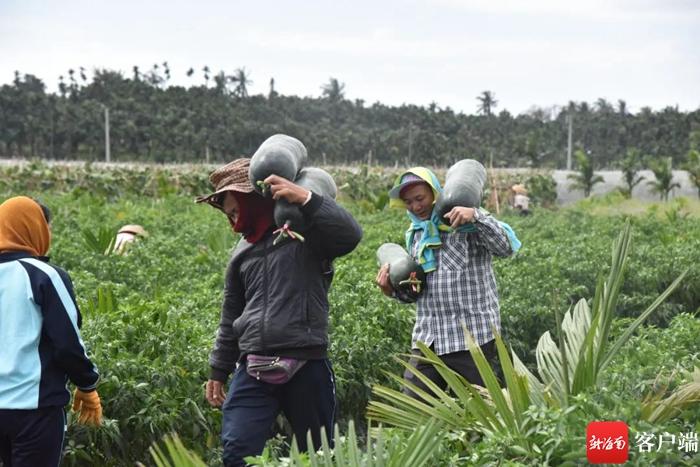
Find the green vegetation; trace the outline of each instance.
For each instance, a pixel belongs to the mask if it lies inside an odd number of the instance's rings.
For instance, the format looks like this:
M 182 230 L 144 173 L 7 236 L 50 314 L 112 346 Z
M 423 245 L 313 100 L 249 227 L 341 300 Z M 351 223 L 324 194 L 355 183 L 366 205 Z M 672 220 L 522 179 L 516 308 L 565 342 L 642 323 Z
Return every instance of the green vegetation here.
M 573 174 L 569 174 L 568 177 L 572 182 L 572 188 L 582 190 L 585 197 L 589 197 L 595 184 L 603 182 L 604 180 L 602 176 L 595 174 L 592 162 L 583 150 L 577 150 L 575 154 L 579 172 Z
M 581 384 L 567 394 L 566 403 L 538 403 L 532 389 L 524 393 L 524 379 L 512 378 L 507 387 L 520 387 L 523 397 L 498 400 L 495 390 L 476 396 L 454 382 L 456 399 L 442 398 L 444 419 L 415 432 L 404 427 L 380 428 L 365 416 L 374 385 L 396 390 L 403 365 L 394 357 L 408 351 L 414 309 L 384 297 L 374 283 L 377 246 L 387 242 L 402 244 L 407 221 L 402 211 L 387 208 L 383 196 L 394 175 L 364 168 L 358 173 L 334 171 L 341 202 L 353 212 L 366 232 L 359 249 L 336 262 L 337 271 L 331 294 L 331 352 L 338 385 L 340 447 L 327 465 L 368 465 L 380 455 L 388 466 L 430 455 L 426 465 L 545 464 L 583 463 L 585 427 L 592 420 L 626 420 L 630 425 L 630 442 L 640 432 L 697 433 L 700 408 L 694 395 L 697 385 L 696 367 L 700 367 L 696 336 L 700 335 L 700 225 L 698 205 L 688 202 L 644 204 L 616 196 L 588 199 L 572 207 L 551 212 L 536 206 L 528 218 L 505 211 L 501 217 L 513 226 L 524 246 L 514 258 L 495 261 L 503 319 L 502 364 L 511 350 L 520 358 L 511 365 L 538 375 L 537 347 L 542 334 L 548 331 L 557 350 L 569 317 L 559 323 L 557 316 L 576 304 L 574 314 L 601 309 L 598 277 L 614 277 L 619 268 L 610 263 L 610 247 L 627 224 L 617 207 L 629 208 L 631 230 L 624 282 L 619 282 L 616 301 L 607 300 L 605 327 L 610 345 L 624 337 L 628 342 L 602 350 L 593 384 Z M 90 167 L 60 168 L 34 164 L 21 167 L 0 167 L 0 200 L 19 193 L 37 196 L 54 210 L 52 261 L 71 272 L 84 319 L 83 338 L 103 377 L 99 388 L 107 423 L 99 431 L 69 422 L 64 465 L 126 465 L 152 462 L 150 448 L 171 431 L 179 434 L 153 452 L 164 465 L 196 465 L 197 456 L 207 465 L 219 465 L 220 412 L 209 407 L 203 396 L 208 371 L 207 358 L 217 324 L 226 263 L 236 238 L 219 212 L 193 203 L 195 195 L 209 192 L 206 167 L 110 169 L 102 171 Z M 258 461 L 259 465 L 325 465 L 325 455 L 298 454 L 276 437 Z M 128 223 L 142 224 L 151 235 L 131 246 L 127 255 L 104 254 L 107 234 Z M 632 465 L 693 463 L 690 455 L 669 447 L 653 453 L 630 452 Z M 625 330 L 687 269 L 687 276 L 634 334 L 626 335 Z M 479 404 L 484 410 L 479 424 L 459 403 Z
M 655 180 L 649 181 L 648 183 L 651 187 L 653 191 L 659 194 L 662 201 L 667 201 L 670 193 L 676 188 L 680 187 L 680 183 L 673 182 L 672 163 L 672 157 L 667 157 L 656 160 L 650 160 L 649 163 L 650 168 L 655 176 Z
M 698 195 L 700 198 L 700 150 L 692 149 L 688 153 L 687 161 L 684 165 L 684 167 L 688 172 L 690 178 L 692 182 L 698 190 Z
M 566 168 L 568 128 L 566 116 L 573 115 L 573 146 L 589 154 L 595 168 L 614 168 L 632 146 L 651 157 L 671 156 L 679 167 L 700 132 L 700 108 L 686 113 L 670 106 L 656 112 L 645 106 L 633 115 L 624 101 L 572 102 L 549 108 L 535 108 L 518 116 L 497 108 L 509 107 L 491 91 L 483 91 L 473 101 L 475 114 L 461 114 L 448 107 L 405 105 L 395 107 L 345 98 L 346 85 L 334 77 L 319 88 L 319 97 L 303 97 L 279 93 L 271 79 L 269 94 L 248 95 L 251 72 L 241 67 L 233 73 L 204 69 L 187 71 L 188 87 L 170 85 L 171 70 L 167 62 L 143 71 L 136 66 L 130 73 L 101 69 L 88 74 L 84 69 L 70 70 L 59 78 L 57 93 L 46 92 L 56 84 L 43 82 L 34 75 L 17 72 L 12 83 L 0 86 L 0 157 L 96 160 L 105 160 L 104 139 L 105 113 L 108 109 L 112 161 L 171 162 L 207 162 L 228 161 L 239 155 L 251 155 L 264 139 L 275 133 L 293 134 L 307 145 L 313 165 L 324 165 L 368 162 L 385 166 L 406 165 L 417 162 L 444 167 L 468 157 L 496 167 Z
M 629 149 L 620 164 L 623 175 L 625 186 L 621 189 L 623 193 L 627 198 L 631 197 L 634 187 L 640 183 L 645 178 L 637 173 L 641 168 L 641 159 L 639 155 L 639 151 L 634 149 Z
M 436 395 L 428 394 L 411 383 L 410 388 L 421 398 L 417 401 L 396 390 L 378 386 L 373 390 L 380 400 L 370 402 L 368 414 L 373 419 L 408 429 L 437 419 L 446 424 L 449 430 L 457 432 L 471 430 L 487 435 L 495 433 L 513 438 L 513 447 L 526 460 L 540 460 L 543 453 L 528 436 L 529 425 L 525 421 L 527 411 L 534 407 L 549 409 L 568 409 L 576 396 L 597 391 L 601 374 L 637 329 L 675 289 L 685 276 L 685 271 L 633 322 L 615 340 L 609 339 L 620 290 L 626 272 L 631 236 L 630 224 L 627 222 L 613 246 L 611 269 L 606 280 L 599 279 L 590 310 L 586 300 L 582 299 L 559 320 L 557 316 L 558 345 L 553 340 L 548 330 L 542 335 L 537 346 L 537 367 L 539 378 L 528 370 L 514 352 L 511 357 L 501 337 L 496 336 L 496 344 L 507 389 L 503 391 L 496 376 L 471 335 L 467 333 L 468 346 L 485 384 L 486 394 L 478 390 L 444 365 L 426 345 L 419 344 L 426 360 L 435 365 L 455 397 L 439 389 L 417 370 L 405 362 L 407 368 L 434 391 Z M 687 403 L 700 398 L 700 391 L 690 383 L 661 403 L 658 396 L 645 408 L 644 419 L 658 421 L 662 416 L 652 417 L 658 412 L 668 416 L 678 413 Z M 549 453 L 560 455 L 556 460 L 546 456 L 545 462 L 563 463 L 570 453 Z

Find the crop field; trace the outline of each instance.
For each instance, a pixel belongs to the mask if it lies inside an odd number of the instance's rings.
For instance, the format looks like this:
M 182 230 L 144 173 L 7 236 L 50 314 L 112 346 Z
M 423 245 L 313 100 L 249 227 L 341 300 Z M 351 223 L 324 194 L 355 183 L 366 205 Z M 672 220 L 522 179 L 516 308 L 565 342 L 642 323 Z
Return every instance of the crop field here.
M 67 270 L 73 279 L 83 319 L 83 338 L 101 374 L 99 392 L 104 404 L 105 424 L 101 429 L 86 428 L 69 419 L 63 465 L 154 465 L 148 448 L 172 432 L 207 465 L 220 465 L 220 410 L 210 408 L 204 397 L 208 356 L 218 323 L 225 266 L 238 239 L 221 214 L 207 206 L 194 204 L 194 196 L 208 192 L 207 168 L 194 165 L 182 170 L 106 169 L 78 166 L 58 169 L 35 164 L 22 167 L 0 167 L 0 202 L 21 193 L 41 199 L 54 213 L 51 261 Z M 594 381 L 559 403 L 526 404 L 510 423 L 487 425 L 464 409 L 459 420 L 439 418 L 441 408 L 434 409 L 436 423 L 414 432 L 430 438 L 430 465 L 556 465 L 586 463 L 586 426 L 593 420 L 623 420 L 629 425 L 630 465 L 697 465 L 700 455 L 679 441 L 700 430 L 700 318 L 700 220 L 695 200 L 637 204 L 624 218 L 615 207 L 619 201 L 613 196 L 552 210 L 535 206 L 533 215 L 522 218 L 507 210 L 499 217 L 513 226 L 524 246 L 515 257 L 494 261 L 501 303 L 503 340 L 529 370 L 537 374 L 537 344 L 547 330 L 558 343 L 558 320 L 582 298 L 593 308 L 597 285 L 610 274 L 612 244 L 630 221 L 631 237 L 627 267 L 614 310 L 608 340 L 615 341 L 683 273 L 685 278 L 616 352 Z M 337 380 L 338 418 L 340 436 L 357 433 L 357 453 L 367 461 L 368 435 L 384 434 L 386 460 L 417 447 L 412 430 L 384 422 L 380 432 L 377 421 L 367 419 L 368 402 L 381 399 L 374 385 L 397 389 L 398 385 L 390 376 L 404 371 L 396 358 L 409 350 L 415 309 L 384 297 L 374 282 L 377 270 L 375 251 L 384 242 L 402 243 L 407 222 L 404 212 L 386 207 L 386 189 L 392 178 L 365 170 L 359 174 L 333 173 L 341 189 L 339 201 L 354 214 L 364 229 L 363 241 L 353 253 L 336 261 L 336 273 L 331 292 L 331 356 Z M 131 246 L 127 255 L 104 254 L 109 238 L 124 224 L 142 224 L 149 236 Z M 282 465 L 290 449 L 281 434 L 272 440 L 258 464 Z M 655 436 L 654 448 L 644 453 L 641 433 Z M 351 451 L 355 439 L 348 435 L 337 447 Z M 517 413 L 518 401 L 511 395 L 510 408 Z M 694 395 L 689 398 L 675 397 L 682 389 Z M 667 410 L 662 414 L 651 414 L 661 404 Z

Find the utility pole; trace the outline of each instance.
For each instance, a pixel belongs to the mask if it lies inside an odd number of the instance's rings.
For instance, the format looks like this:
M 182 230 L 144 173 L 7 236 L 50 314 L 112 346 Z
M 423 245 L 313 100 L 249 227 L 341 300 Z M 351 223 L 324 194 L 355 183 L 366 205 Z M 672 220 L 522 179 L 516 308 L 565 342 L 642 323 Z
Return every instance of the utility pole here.
M 412 140 L 413 136 L 412 131 L 412 122 L 409 122 L 408 137 L 408 164 L 406 165 L 410 165 L 412 158 Z
M 109 108 L 103 105 L 104 110 L 105 128 L 105 160 L 108 164 L 111 160 L 110 145 L 110 133 L 109 112 Z
M 499 188 L 494 174 L 493 163 L 493 149 L 490 152 L 490 159 L 489 163 L 490 169 L 491 187 L 492 193 L 491 191 L 492 200 L 495 205 L 496 215 L 500 217 L 500 205 L 498 189 Z
M 572 170 L 572 138 L 573 118 L 573 114 L 570 109 L 567 117 L 568 125 L 568 136 L 567 159 L 566 168 L 568 171 Z
M 54 106 L 53 104 L 51 109 L 50 116 L 51 126 L 50 143 L 50 159 L 54 159 L 54 135 L 55 131 L 54 118 Z

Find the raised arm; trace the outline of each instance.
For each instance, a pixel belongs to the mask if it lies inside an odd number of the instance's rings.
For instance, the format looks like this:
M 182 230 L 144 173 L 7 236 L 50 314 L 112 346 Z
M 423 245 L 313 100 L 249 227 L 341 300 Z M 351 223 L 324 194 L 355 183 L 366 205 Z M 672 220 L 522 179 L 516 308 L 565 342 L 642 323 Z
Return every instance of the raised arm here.
M 497 219 L 481 209 L 476 209 L 474 215 L 476 230 L 477 228 L 479 242 L 490 252 L 496 256 L 503 257 L 507 257 L 513 254 L 513 250 L 510 241 L 506 232 Z
M 326 258 L 331 259 L 348 254 L 359 244 L 363 234 L 361 227 L 348 211 L 339 205 L 331 198 L 313 193 L 311 198 L 307 204 L 301 207 L 302 212 L 313 224 L 314 237 L 322 256 Z
M 310 191 L 290 181 L 275 175 L 271 175 L 264 181 L 269 184 L 274 199 L 284 198 L 291 203 L 298 204 L 302 213 L 312 224 L 313 235 L 320 254 L 323 258 L 332 259 L 349 253 L 355 248 L 362 238 L 362 229 L 355 219 L 345 209 L 340 206 L 331 198 Z
M 506 257 L 512 255 L 514 251 L 507 233 L 499 221 L 492 216 L 486 211 L 479 208 L 459 207 L 455 207 L 445 215 L 445 221 L 449 223 L 451 227 L 456 229 L 464 225 L 470 224 L 474 226 L 478 235 L 478 239 L 480 244 L 493 255 L 501 257 Z

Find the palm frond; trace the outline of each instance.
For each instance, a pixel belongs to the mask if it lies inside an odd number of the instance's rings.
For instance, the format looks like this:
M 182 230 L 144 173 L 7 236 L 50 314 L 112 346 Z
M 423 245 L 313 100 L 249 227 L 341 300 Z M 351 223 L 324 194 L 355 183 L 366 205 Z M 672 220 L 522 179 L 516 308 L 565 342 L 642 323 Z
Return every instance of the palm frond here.
M 664 423 L 690 406 L 700 403 L 700 368 L 695 367 L 693 373 L 689 373 L 688 381 L 680 386 L 666 398 L 663 398 L 664 390 L 648 394 L 641 404 L 641 415 L 643 419 L 651 423 Z
M 163 443 L 165 447 L 165 452 L 158 444 L 154 443 L 149 450 L 157 467 L 206 467 L 206 463 L 198 456 L 193 452 L 186 448 L 176 433 L 172 433 L 163 437 Z
M 384 441 L 384 431 L 381 426 L 368 430 L 367 447 L 366 451 L 362 450 L 358 441 L 353 421 L 349 422 L 346 437 L 341 437 L 338 425 L 335 425 L 335 446 L 331 448 L 324 429 L 321 430 L 321 449 L 316 452 L 300 453 L 295 438 L 292 442 L 289 457 L 284 465 L 294 466 L 329 467 L 394 467 L 434 465 L 437 454 L 441 446 L 440 442 L 441 424 L 434 420 L 420 426 L 414 426 L 411 435 L 406 439 L 401 440 L 395 437 L 389 444 Z M 309 446 L 313 445 L 311 435 L 307 434 L 307 442 Z M 376 438 L 371 434 L 376 432 Z
M 81 234 L 84 242 L 88 249 L 97 254 L 108 255 L 114 252 L 115 247 L 116 235 L 114 231 L 108 227 L 102 226 L 95 232 L 93 232 L 88 229 L 81 230 Z

